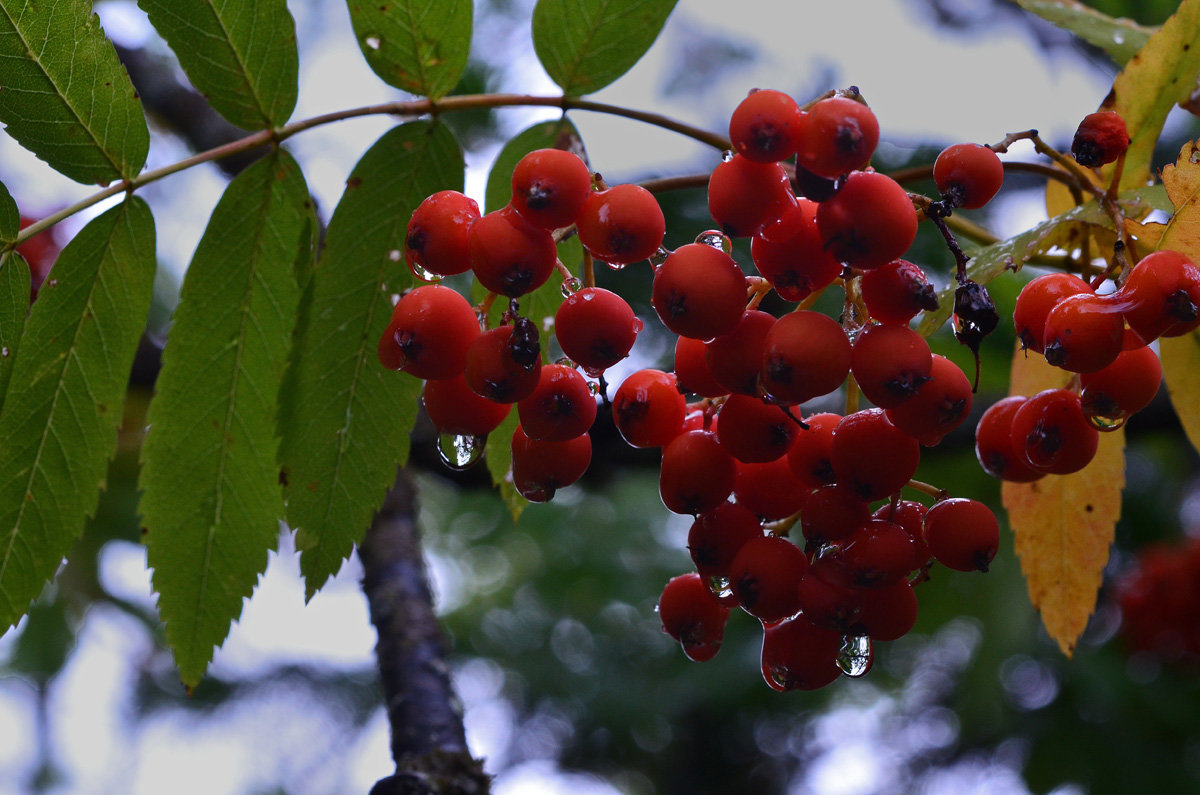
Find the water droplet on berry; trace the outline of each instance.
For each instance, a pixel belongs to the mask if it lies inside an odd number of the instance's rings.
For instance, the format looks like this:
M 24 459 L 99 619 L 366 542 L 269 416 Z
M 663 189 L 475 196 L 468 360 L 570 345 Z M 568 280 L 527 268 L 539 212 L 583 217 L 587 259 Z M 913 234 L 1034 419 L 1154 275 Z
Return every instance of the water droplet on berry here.
M 439 435 L 437 448 L 439 457 L 444 464 L 451 469 L 462 470 L 474 463 L 482 456 L 486 442 L 486 436 L 479 436 L 447 433 Z
M 872 665 L 873 657 L 873 647 L 870 637 L 866 635 L 844 635 L 837 657 L 837 665 L 845 675 L 851 677 L 860 677 L 867 673 Z
M 444 277 L 429 271 L 417 263 L 409 262 L 409 268 L 415 278 L 419 281 L 432 284 L 440 283 Z
M 593 396 L 597 395 L 599 392 L 599 384 L 595 381 L 588 381 L 587 384 L 589 393 Z M 593 368 L 585 368 L 585 373 L 593 378 L 598 378 L 603 374 L 604 370 L 597 370 Z
M 733 593 L 731 585 L 731 578 L 723 576 L 713 576 L 708 578 L 707 585 L 710 591 L 719 598 L 724 599 L 732 597 Z
M 561 293 L 564 298 L 567 298 L 578 291 L 582 288 L 582 281 L 576 277 L 571 277 L 564 280 L 561 286 Z
M 627 263 L 612 262 L 608 262 L 604 264 L 606 264 L 610 270 L 617 271 L 621 271 L 625 269 Z
M 1088 421 L 1097 431 L 1104 432 L 1108 432 L 1115 431 L 1123 427 L 1128 419 L 1128 415 L 1106 416 L 1085 414 Z
M 735 154 L 732 150 L 724 150 L 721 155 L 722 162 L 730 162 L 734 158 Z
M 664 263 L 671 252 L 667 249 L 661 246 L 660 246 L 652 256 L 648 259 L 654 268 L 657 268 Z
M 776 689 L 781 690 L 788 690 L 791 686 L 791 679 L 786 669 L 780 667 L 773 666 L 767 672 Z
M 372 50 L 379 50 L 381 46 L 382 42 L 381 38 L 376 35 L 367 35 L 364 39 L 364 43 L 366 47 Z
M 633 331 L 635 335 L 639 333 L 643 330 L 644 326 L 643 322 L 640 318 L 635 316 L 631 324 Z
M 577 367 L 576 363 L 568 357 L 563 356 L 555 360 L 555 364 L 573 368 Z
M 709 246 L 717 249 L 727 254 L 731 255 L 733 250 L 733 243 L 730 237 L 719 230 L 710 229 L 703 232 L 695 238 L 695 243 Z

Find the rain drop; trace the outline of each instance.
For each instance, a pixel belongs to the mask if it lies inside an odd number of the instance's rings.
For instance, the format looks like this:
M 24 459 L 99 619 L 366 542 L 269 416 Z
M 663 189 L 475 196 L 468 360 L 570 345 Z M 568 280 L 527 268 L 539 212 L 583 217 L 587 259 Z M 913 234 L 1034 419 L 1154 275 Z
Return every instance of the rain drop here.
M 402 252 L 398 249 L 393 249 L 388 252 L 388 259 L 393 262 L 399 262 L 402 256 Z
M 730 162 L 734 158 L 735 154 L 732 150 L 724 150 L 721 155 L 722 162 Z
M 610 270 L 617 271 L 621 271 L 626 267 L 627 263 L 611 262 L 606 263 Z
M 440 435 L 438 441 L 438 452 L 440 460 L 448 467 L 455 470 L 462 470 L 474 463 L 482 456 L 486 442 L 486 436 L 480 436 L 446 433 Z
M 725 599 L 733 596 L 730 577 L 721 576 L 713 576 L 708 578 L 707 584 L 709 589 L 714 595 L 720 599 Z
M 671 252 L 667 249 L 660 246 L 650 258 L 651 265 L 656 268 L 660 266 L 664 263 Z
M 846 676 L 853 677 L 861 677 L 870 670 L 873 659 L 873 647 L 870 637 L 866 635 L 844 635 L 837 657 L 837 665 Z
M 372 50 L 379 50 L 382 42 L 380 37 L 376 35 L 369 35 L 364 38 L 364 43 L 366 47 Z
M 440 283 L 444 277 L 429 271 L 422 266 L 415 262 L 409 262 L 409 270 L 417 280 L 427 283 L 432 284 Z
M 730 237 L 729 237 L 719 230 L 710 229 L 703 232 L 695 238 L 695 243 L 706 245 L 722 251 L 727 254 L 731 255 L 733 250 L 733 243 Z
M 1115 431 L 1123 427 L 1127 420 L 1129 415 L 1104 416 L 1098 415 L 1086 414 L 1087 421 L 1098 431 L 1103 432 L 1110 432 Z
M 3 346 L 0 350 L 0 357 L 7 358 L 10 356 L 10 350 L 7 346 Z
M 564 298 L 567 298 L 582 288 L 582 281 L 576 277 L 569 277 L 562 282 L 561 289 L 561 293 Z

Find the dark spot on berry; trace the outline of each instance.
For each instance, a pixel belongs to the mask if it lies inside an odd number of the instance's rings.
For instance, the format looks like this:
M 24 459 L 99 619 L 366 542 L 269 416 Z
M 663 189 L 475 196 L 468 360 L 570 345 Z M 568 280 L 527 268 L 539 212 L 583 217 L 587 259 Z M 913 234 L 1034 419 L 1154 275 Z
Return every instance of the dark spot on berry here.
M 525 191 L 526 205 L 527 207 L 534 210 L 542 210 L 552 205 L 554 200 L 554 192 L 552 188 L 544 186 L 539 182 L 535 182 Z
M 1166 314 L 1179 322 L 1190 322 L 1196 320 L 1198 316 L 1197 307 L 1192 301 L 1185 290 L 1179 289 L 1166 298 Z

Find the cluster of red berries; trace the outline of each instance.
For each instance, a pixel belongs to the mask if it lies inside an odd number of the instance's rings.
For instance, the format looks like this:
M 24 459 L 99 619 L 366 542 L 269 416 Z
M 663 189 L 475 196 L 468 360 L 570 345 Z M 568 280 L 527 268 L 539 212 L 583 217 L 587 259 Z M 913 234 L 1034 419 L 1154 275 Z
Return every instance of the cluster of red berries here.
M 857 676 L 870 667 L 873 641 L 899 638 L 917 617 L 913 584 L 924 579 L 933 560 L 961 571 L 986 570 L 998 547 L 998 523 L 988 507 L 968 499 L 943 499 L 931 507 L 900 497 L 918 469 L 921 445 L 934 445 L 966 419 L 972 402 L 971 383 L 955 363 L 936 355 L 908 323 L 922 310 L 937 308 L 935 292 L 920 267 L 901 258 L 914 239 L 919 218 L 912 199 L 896 181 L 867 167 L 880 135 L 878 121 L 856 94 L 819 99 L 806 110 L 781 91 L 752 91 L 733 114 L 729 134 L 734 148 L 713 171 L 708 188 L 709 211 L 720 227 L 671 252 L 662 249 L 663 215 L 652 195 L 632 184 L 599 190 L 582 159 L 561 150 L 540 150 L 524 157 L 514 169 L 512 201 L 505 209 L 480 217 L 473 200 L 453 191 L 433 195 L 413 213 L 404 253 L 417 276 L 472 272 L 493 293 L 514 299 L 543 284 L 555 266 L 554 239 L 575 232 L 590 256 L 615 266 L 649 258 L 654 267 L 651 303 L 663 325 L 678 336 L 673 370 L 642 369 L 619 383 L 610 403 L 615 426 L 633 447 L 661 448 L 660 495 L 670 511 L 696 516 L 687 544 L 698 572 L 670 580 L 659 605 L 663 627 L 697 661 L 717 653 L 730 607 L 740 606 L 764 626 L 763 674 L 779 690 L 820 687 L 844 671 Z M 455 463 L 468 462 L 515 402 L 521 420 L 512 440 L 514 486 L 529 500 L 543 501 L 581 476 L 591 458 L 588 430 L 598 411 L 590 382 L 627 355 L 641 326 L 625 299 L 591 285 L 565 291 L 553 329 L 568 362 L 543 365 L 537 329 L 512 306 L 496 328 L 447 286 L 422 286 L 401 297 L 378 348 L 383 365 L 426 379 L 424 402 Z M 980 207 L 998 191 L 1004 172 L 992 149 L 965 143 L 943 151 L 933 173 L 945 207 Z M 836 282 L 845 290 L 846 309 L 840 322 L 801 306 L 780 318 L 756 308 L 771 289 L 786 301 L 803 302 Z M 875 406 L 847 413 L 802 415 L 799 405 L 834 392 L 847 382 Z M 751 237 L 751 255 L 760 277 L 747 277 L 732 257 L 731 237 Z M 798 525 L 803 547 L 785 537 Z
M 455 190 L 432 194 L 414 211 L 407 229 L 404 254 L 415 276 L 428 280 L 470 271 L 491 292 L 514 300 L 499 326 L 486 330 L 486 312 L 478 312 L 456 291 L 441 285 L 420 286 L 399 298 L 377 351 L 382 365 L 426 380 L 422 401 L 441 437 L 441 456 L 452 466 L 463 467 L 477 460 L 487 435 L 502 423 L 515 403 L 520 420 L 512 439 L 514 486 L 528 499 L 542 502 L 583 475 L 591 460 L 590 428 L 598 412 L 592 385 L 571 363 L 543 364 L 538 328 L 516 312 L 516 300 L 546 283 L 557 264 L 556 230 L 574 229 L 592 256 L 617 266 L 648 258 L 660 247 L 665 231 L 665 220 L 654 196 L 636 184 L 594 190 L 591 170 L 577 155 L 563 150 L 541 149 L 524 156 L 513 169 L 511 202 L 503 209 L 481 216 L 475 201 Z M 595 376 L 627 356 L 642 325 L 626 301 L 611 291 L 590 287 L 569 294 L 555 317 L 556 338 L 569 360 Z
M 1117 584 L 1116 595 L 1122 616 L 1122 632 L 1130 651 L 1153 655 L 1166 662 L 1200 665 L 1200 540 L 1193 538 L 1178 544 L 1158 544 L 1140 551 L 1135 565 Z
M 1035 278 L 1020 292 L 1013 315 L 1016 332 L 1025 348 L 1045 355 L 1047 362 L 1077 375 L 1071 388 L 1048 390 L 1029 398 L 1016 396 L 1000 401 L 985 412 L 977 428 L 976 447 L 982 467 L 992 475 L 1014 482 L 1029 482 L 1047 473 L 1066 474 L 1085 468 L 1096 452 L 1099 432 L 1117 429 L 1133 414 L 1147 406 L 1157 392 L 1162 373 L 1159 361 L 1149 344 L 1161 336 L 1182 336 L 1200 326 L 1200 270 L 1178 251 L 1160 250 L 1147 256 L 1125 274 L 1122 285 L 1112 293 L 1098 294 L 1089 283 L 1072 274 L 1056 273 Z

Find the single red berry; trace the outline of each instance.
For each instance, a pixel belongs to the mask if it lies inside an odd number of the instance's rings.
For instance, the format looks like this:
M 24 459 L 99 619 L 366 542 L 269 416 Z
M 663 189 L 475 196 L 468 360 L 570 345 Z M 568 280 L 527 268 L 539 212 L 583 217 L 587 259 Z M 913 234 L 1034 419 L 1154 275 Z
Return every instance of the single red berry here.
M 714 433 L 703 430 L 691 430 L 679 434 L 664 447 L 659 476 L 661 498 L 668 509 L 676 513 L 697 515 L 713 510 L 725 502 L 734 489 L 737 476 L 737 462 L 718 442 Z
M 736 394 L 729 397 L 720 409 L 717 431 L 719 442 L 739 461 L 747 463 L 762 463 L 776 460 L 787 453 L 799 430 L 795 415 L 790 414 L 780 407 L 750 396 Z
M 728 587 L 729 572 L 734 558 L 746 541 L 763 536 L 763 531 L 760 521 L 748 508 L 736 503 L 724 502 L 713 510 L 700 514 L 693 523 L 689 531 L 687 546 L 691 557 L 699 573 L 707 580 L 724 581 L 724 587 Z M 737 603 L 731 593 L 728 600 Z
M 612 402 L 613 417 L 617 428 L 627 443 L 634 447 L 662 447 L 681 433 L 684 418 L 687 412 L 685 399 L 678 390 L 674 374 L 652 369 L 645 369 L 636 372 L 627 377 L 617 390 Z
M 800 130 L 799 163 L 808 170 L 822 177 L 833 179 L 853 170 L 866 168 L 877 145 L 879 137 L 879 124 L 874 114 L 867 105 L 849 98 L 835 96 L 817 102 L 804 117 Z
M 664 325 L 673 332 L 682 336 L 705 340 L 729 333 L 740 321 L 746 302 L 745 276 L 732 258 L 723 251 L 711 246 L 693 243 L 684 245 L 672 252 L 655 272 L 651 302 Z
M 879 408 L 893 408 L 913 397 L 930 378 L 932 370 L 932 356 L 925 338 L 905 325 L 888 324 L 869 326 L 861 331 L 852 348 L 851 368 L 862 394 Z
M 485 436 L 501 424 L 511 409 L 511 404 L 497 403 L 480 396 L 470 389 L 462 375 L 447 379 L 426 381 L 423 393 L 423 403 L 432 423 L 440 433 L 462 436 Z
M 403 296 L 393 309 L 392 317 L 379 342 L 378 355 L 382 364 L 389 369 L 400 370 L 422 379 L 447 379 L 462 374 L 465 368 L 467 348 L 480 334 L 479 322 L 472 307 L 459 293 L 448 287 L 431 285 L 416 288 Z
M 591 375 L 598 375 L 627 356 L 642 325 L 625 299 L 615 293 L 601 288 L 587 287 L 570 294 L 563 302 L 555 314 L 555 335 L 565 355 L 571 359 Z
M 541 368 L 540 343 L 536 327 L 526 318 L 517 318 L 513 325 L 501 326 L 483 333 L 472 342 L 466 351 L 465 376 L 466 383 L 476 394 L 498 403 L 514 403 L 528 396 L 537 386 Z
M 1079 395 L 1065 389 L 1053 389 L 1041 392 L 1027 400 L 1013 415 L 1012 433 L 1029 466 L 1038 471 L 1061 475 L 1075 472 L 1084 468 L 1094 458 L 1098 445 L 1098 433 L 1082 412 Z
M 529 438 L 547 441 L 565 441 L 586 433 L 594 421 L 597 413 L 597 405 L 584 377 L 572 367 L 558 364 L 552 364 L 541 367 L 538 385 L 530 395 L 518 402 L 517 407 L 522 427 Z
M 846 178 L 842 187 L 832 198 L 820 204 L 817 213 L 818 228 L 829 252 L 840 262 L 864 270 L 879 267 L 901 257 L 914 241 L 917 229 L 917 215 L 907 192 L 893 179 L 881 173 L 856 171 Z
M 920 459 L 920 445 L 917 441 L 894 426 L 881 409 L 868 409 L 856 412 L 843 418 L 834 430 L 830 454 L 837 482 L 848 486 L 864 500 L 881 499 L 901 489 L 915 475 Z
M 935 161 L 933 172 L 934 181 L 941 194 L 955 206 L 967 209 L 977 209 L 988 203 L 1001 188 L 1004 176 L 1003 165 L 994 150 L 986 146 L 970 143 L 960 143 L 948 147 L 941 152 Z
M 797 199 L 796 204 L 788 209 L 778 218 L 765 226 L 751 241 L 751 254 L 755 266 L 761 275 L 769 281 L 781 298 L 787 301 L 798 302 L 830 284 L 841 274 L 842 265 L 826 248 L 816 223 L 817 204 L 807 199 Z
M 1035 278 L 1023 287 L 1017 299 L 1013 316 L 1016 333 L 1024 348 L 1042 353 L 1046 322 L 1049 313 L 1060 302 L 1071 295 L 1095 293 L 1089 284 L 1075 275 L 1063 273 L 1054 273 Z
M 741 606 L 748 613 L 765 622 L 777 621 L 797 613 L 799 609 L 798 585 L 808 568 L 808 561 L 802 550 L 785 538 L 773 536 L 763 536 L 751 539 L 742 545 L 732 563 L 730 571 L 731 587 Z
M 591 173 L 587 166 L 577 155 L 564 150 L 548 148 L 536 150 L 525 155 L 515 166 L 512 177 L 512 205 L 528 222 L 547 230 L 554 230 L 574 223 L 591 192 Z
M 729 127 L 730 139 L 736 152 L 753 161 L 766 163 L 784 160 L 796 153 L 801 122 L 804 115 L 795 100 L 784 92 L 768 90 L 753 90 L 737 107 L 732 114 Z
M 914 571 L 928 563 L 931 554 L 923 538 L 923 521 L 928 509 L 924 504 L 910 500 L 899 500 L 888 502 L 873 513 L 872 518 L 894 523 L 903 528 L 913 541 L 913 559 L 909 570 Z
M 728 394 L 728 390 L 716 381 L 708 366 L 706 345 L 703 340 L 681 336 L 677 338 L 674 359 L 674 368 L 679 388 L 682 392 L 707 397 L 718 397 Z
M 983 470 L 991 476 L 1012 482 L 1030 482 L 1040 479 L 1043 474 L 1030 466 L 1024 457 L 1024 440 L 1016 438 L 1013 431 L 1013 419 L 1017 411 L 1028 399 L 1023 396 L 1011 396 L 998 401 L 987 409 L 980 418 L 977 426 L 975 447 L 977 457 Z
M 855 585 L 864 588 L 884 588 L 892 586 L 913 571 L 912 563 L 917 554 L 914 543 L 909 533 L 897 523 L 878 519 L 870 519 L 851 534 L 842 544 L 842 559 Z
M 761 667 L 764 680 L 774 690 L 781 691 L 818 689 L 835 681 L 841 673 L 837 660 L 842 641 L 842 633 L 816 627 L 805 616 L 801 615 L 772 625 L 765 625 L 761 658 Z
M 811 311 L 797 311 L 785 315 L 772 325 L 765 337 L 760 358 L 762 391 L 774 400 L 785 403 L 800 403 L 832 392 L 842 385 L 850 369 L 852 351 L 849 340 L 839 324 L 824 314 Z
M 845 633 L 855 626 L 862 610 L 867 590 L 853 586 L 851 577 L 838 553 L 828 552 L 815 557 L 798 587 L 800 604 L 804 617 L 815 625 L 824 629 Z
M 925 517 L 924 526 L 925 540 L 935 559 L 947 567 L 960 571 L 987 571 L 998 549 L 999 543 L 999 526 L 994 513 L 983 503 L 971 499 L 953 498 L 938 502 L 929 509 Z
M 869 504 L 851 486 L 839 483 L 820 487 L 807 494 L 801 511 L 802 532 L 808 544 L 816 546 L 845 539 L 870 518 Z
M 1088 115 L 1082 120 L 1073 138 L 1071 149 L 1072 154 L 1079 164 L 1088 167 L 1097 167 L 1113 162 L 1127 150 L 1130 141 L 1125 122 L 1119 114 L 1113 111 L 1100 111 Z
M 661 208 L 653 195 L 641 186 L 630 184 L 620 184 L 605 190 L 592 193 L 585 203 L 576 221 L 580 242 L 597 259 L 611 264 L 622 265 L 649 258 L 659 249 L 665 235 L 665 221 Z
M 779 218 L 796 203 L 787 174 L 779 163 L 758 163 L 736 154 L 732 159 L 719 163 L 711 174 L 708 186 L 708 207 L 711 216 L 725 233 L 733 237 L 748 237 L 756 235 L 768 224 Z
M 1094 372 L 1112 363 L 1123 348 L 1124 324 L 1118 304 L 1108 297 L 1087 293 L 1062 298 L 1047 315 L 1043 340 L 1043 350 L 1048 363 L 1072 372 L 1083 373 Z
M 733 330 L 706 343 L 706 362 L 710 373 L 726 392 L 756 396 L 766 340 L 777 319 L 773 315 L 757 310 L 746 310 Z
M 934 446 L 948 433 L 956 428 L 967 418 L 973 402 L 971 381 L 959 367 L 947 358 L 940 355 L 933 355 L 929 381 L 923 384 L 914 396 L 898 406 L 886 410 L 887 416 L 896 427 L 927 446 Z
M 427 198 L 416 208 L 408 224 L 405 241 L 405 257 L 410 268 L 416 273 L 424 271 L 430 274 L 445 276 L 466 272 L 471 266 L 468 242 L 469 232 L 474 223 L 480 219 L 480 211 L 477 202 L 458 191 L 448 190 L 435 193 Z
M 1121 352 L 1114 362 L 1097 372 L 1085 373 L 1080 376 L 1081 405 L 1084 415 L 1096 422 L 1115 424 L 1148 406 L 1157 393 L 1162 377 L 1162 368 L 1158 357 L 1150 347 L 1143 347 Z
M 701 662 L 710 659 L 719 651 L 729 610 L 717 602 L 697 573 L 687 573 L 671 579 L 662 591 L 657 608 L 664 632 L 680 643 L 686 655 L 693 661 Z
M 906 260 L 900 259 L 878 268 L 866 271 L 861 280 L 862 297 L 871 318 L 880 323 L 889 324 L 905 324 L 922 310 L 934 311 L 939 307 L 935 290 L 920 267 Z
M 787 461 L 793 472 L 806 489 L 813 489 L 836 482 L 830 457 L 834 427 L 841 421 L 842 416 L 834 413 L 820 413 L 808 417 L 804 423 L 809 427 L 798 429 L 794 443 L 787 453 Z
M 532 502 L 545 502 L 552 499 L 557 490 L 572 485 L 584 474 L 590 464 L 592 452 L 591 440 L 587 433 L 561 441 L 548 441 L 529 438 L 519 424 L 514 431 L 511 443 L 513 484 L 521 495 Z
M 780 520 L 792 516 L 800 510 L 806 497 L 806 487 L 792 472 L 785 456 L 774 461 L 763 463 L 748 463 L 736 462 L 736 478 L 733 492 L 739 504 L 745 505 L 764 521 Z
M 1146 256 L 1130 272 L 1124 284 L 1113 296 L 1113 300 L 1118 304 L 1128 325 L 1145 344 L 1161 336 L 1178 336 L 1200 326 L 1200 270 L 1185 256 L 1179 252 L 1163 249 Z
M 907 580 L 903 579 L 886 588 L 862 591 L 862 608 L 854 627 L 877 641 L 889 641 L 896 640 L 908 633 L 915 624 L 918 612 L 918 603 L 913 586 Z
M 547 281 L 554 268 L 557 257 L 557 249 L 549 231 L 528 222 L 510 206 L 483 216 L 470 228 L 469 243 L 471 266 L 479 283 L 490 291 L 509 297 L 519 297 L 535 290 Z

